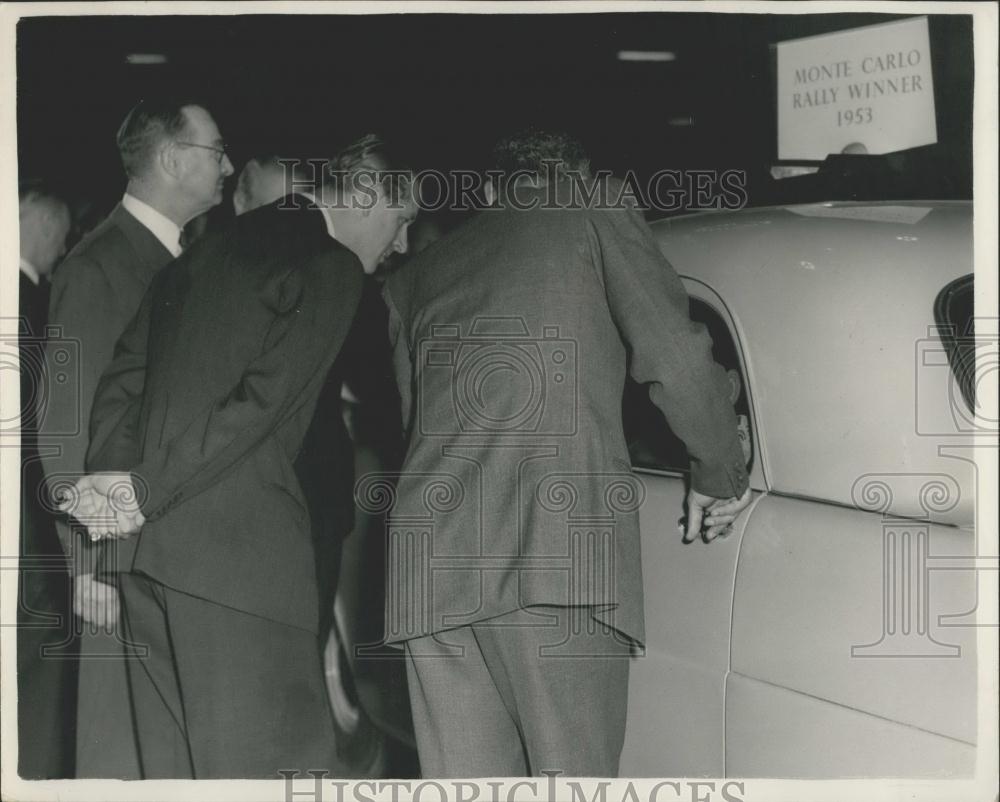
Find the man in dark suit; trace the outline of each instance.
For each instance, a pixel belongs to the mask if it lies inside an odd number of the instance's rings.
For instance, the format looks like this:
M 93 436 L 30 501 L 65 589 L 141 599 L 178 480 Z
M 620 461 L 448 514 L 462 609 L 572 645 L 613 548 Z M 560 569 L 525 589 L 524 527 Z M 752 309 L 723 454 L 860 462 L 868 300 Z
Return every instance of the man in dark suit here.
M 21 777 L 39 779 L 73 777 L 76 704 L 76 667 L 71 647 L 71 614 L 69 580 L 52 513 L 41 502 L 40 490 L 44 479 L 37 441 L 39 416 L 46 400 L 44 358 L 49 292 L 49 275 L 65 251 L 72 218 L 65 202 L 40 185 L 24 187 L 19 193 L 20 292 L 19 296 L 19 344 L 21 399 L 21 524 L 17 662 L 19 763 L 18 771 Z
M 144 778 L 276 777 L 278 769 L 335 768 L 335 744 L 317 642 L 317 590 L 309 515 L 293 466 L 322 388 L 354 318 L 365 273 L 371 273 L 388 252 L 406 250 L 406 230 L 416 208 L 379 182 L 360 187 L 361 164 L 353 166 L 319 189 L 319 208 L 296 195 L 237 217 L 229 227 L 203 240 L 155 278 L 99 386 L 92 417 L 88 470 L 101 471 L 76 483 L 76 498 L 65 506 L 89 526 L 92 537 L 121 537 L 119 563 L 124 619 L 129 639 L 148 648 L 146 659 L 129 662 L 131 699 Z
M 321 648 L 325 645 L 332 624 L 342 542 L 353 526 L 353 446 L 345 425 L 341 399 L 345 368 L 358 348 L 350 347 L 360 334 L 359 325 L 354 325 L 319 395 L 314 414 L 295 463 L 295 469 L 310 516 L 316 553 L 315 563 L 318 589 L 318 632 Z M 272 155 L 259 155 L 249 159 L 239 173 L 233 199 L 235 214 L 240 215 L 279 200 L 295 188 L 310 186 L 313 180 L 303 175 L 293 176 L 292 170 Z
M 427 776 L 509 776 L 553 770 L 573 776 L 615 776 L 624 736 L 629 653 L 643 642 L 642 580 L 637 515 L 643 489 L 632 475 L 620 417 L 626 370 L 643 385 L 688 447 L 693 464 L 687 535 L 713 537 L 749 502 L 748 482 L 722 370 L 712 362 L 709 336 L 689 319 L 687 295 L 638 212 L 614 202 L 612 187 L 583 202 L 587 161 L 578 145 L 565 136 L 531 133 L 502 142 L 497 151 L 501 175 L 521 177 L 499 185 L 498 203 L 420 255 L 386 281 L 397 376 L 411 438 L 390 520 L 389 640 L 405 642 L 410 692 L 422 772 Z
M 181 231 L 186 222 L 221 202 L 223 181 L 233 171 L 216 124 L 204 107 L 167 100 L 145 100 L 130 110 L 117 133 L 117 144 L 128 180 L 124 197 L 107 218 L 76 246 L 54 276 L 49 323 L 60 328 L 60 339 L 79 343 L 78 382 L 54 383 L 42 430 L 49 456 L 43 461 L 51 486 L 73 481 L 84 473 L 84 458 L 89 442 L 87 429 L 93 398 L 101 374 L 111 361 L 114 344 L 138 308 L 141 298 L 159 270 L 181 253 Z M 77 537 L 60 521 L 60 538 L 71 560 L 75 581 L 74 607 L 83 624 L 80 639 L 81 662 L 77 746 L 77 777 L 137 778 L 139 773 L 128 701 L 123 646 L 115 623 L 119 612 L 116 586 L 98 578 L 96 569 L 99 552 L 111 548 L 108 558 L 114 563 L 114 543 L 92 548 L 86 538 Z M 52 376 L 59 372 L 58 350 L 50 346 L 48 363 Z
M 318 641 L 324 657 L 328 691 L 338 736 L 338 756 L 345 769 L 364 772 L 372 762 L 372 741 L 359 735 L 356 717 L 365 715 L 359 705 L 347 658 L 348 642 L 334 613 L 345 541 L 355 526 L 354 490 L 356 446 L 374 445 L 382 457 L 392 460 L 400 447 L 399 398 L 392 373 L 387 334 L 387 314 L 376 276 L 366 276 L 354 324 L 319 394 L 315 412 L 294 465 L 310 517 L 313 536 L 318 597 Z M 237 216 L 276 201 L 296 187 L 307 187 L 315 180 L 307 166 L 293 172 L 291 161 L 269 153 L 250 157 L 239 174 L 232 202 Z M 363 163 L 374 169 L 386 169 L 391 162 L 382 140 L 371 134 L 337 156 L 339 165 Z M 359 577 L 359 584 L 373 594 L 378 583 Z M 352 620 L 345 623 L 349 631 L 358 623 Z M 380 606 L 383 599 L 379 595 L 374 607 Z M 345 388 L 351 402 L 344 401 Z M 351 420 L 350 433 L 344 419 Z

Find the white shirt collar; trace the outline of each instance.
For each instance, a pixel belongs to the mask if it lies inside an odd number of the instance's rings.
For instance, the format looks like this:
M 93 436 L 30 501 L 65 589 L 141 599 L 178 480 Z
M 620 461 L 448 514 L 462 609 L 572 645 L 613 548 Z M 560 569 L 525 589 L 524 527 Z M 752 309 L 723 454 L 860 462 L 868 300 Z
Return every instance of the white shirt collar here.
M 181 229 L 177 224 L 149 205 L 126 192 L 122 200 L 122 206 L 153 234 L 175 258 L 181 254 L 182 250 L 180 243 Z
M 307 199 L 322 212 L 330 238 L 337 239 L 332 219 L 328 208 L 319 203 L 315 196 L 310 193 L 302 191 L 296 191 L 297 194 Z
M 22 257 L 20 259 L 20 269 L 32 282 L 36 287 L 40 282 L 40 275 L 35 267 L 27 260 Z

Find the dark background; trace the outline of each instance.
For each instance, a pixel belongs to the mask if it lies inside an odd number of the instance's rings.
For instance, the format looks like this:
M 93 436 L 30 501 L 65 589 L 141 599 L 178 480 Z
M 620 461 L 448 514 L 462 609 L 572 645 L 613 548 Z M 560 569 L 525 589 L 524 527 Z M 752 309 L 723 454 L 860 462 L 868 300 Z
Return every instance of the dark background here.
M 360 133 L 375 129 L 390 138 L 413 168 L 484 168 L 490 147 L 499 135 L 529 124 L 571 131 L 584 141 L 596 167 L 647 175 L 657 169 L 743 169 L 749 173 L 750 204 L 817 199 L 815 182 L 791 180 L 778 191 L 766 172 L 776 154 L 770 43 L 904 18 L 885 14 L 761 15 L 708 13 L 609 13 L 524 15 L 394 15 L 74 17 L 24 19 L 18 26 L 18 128 L 21 177 L 46 177 L 105 211 L 121 194 L 124 181 L 114 144 L 114 132 L 129 107 L 140 97 L 165 87 L 199 98 L 211 109 L 230 147 L 236 170 L 251 152 L 272 150 L 294 156 L 329 154 Z M 930 25 L 939 144 L 907 153 L 905 187 L 877 186 L 884 197 L 971 197 L 973 56 L 970 16 L 931 16 Z M 674 51 L 678 59 L 667 63 L 623 63 L 615 58 L 621 49 Z M 124 57 L 133 52 L 166 54 L 165 65 L 130 65 Z M 678 128 L 668 123 L 675 117 L 692 117 L 693 125 Z M 849 190 L 825 188 L 825 194 L 853 196 Z

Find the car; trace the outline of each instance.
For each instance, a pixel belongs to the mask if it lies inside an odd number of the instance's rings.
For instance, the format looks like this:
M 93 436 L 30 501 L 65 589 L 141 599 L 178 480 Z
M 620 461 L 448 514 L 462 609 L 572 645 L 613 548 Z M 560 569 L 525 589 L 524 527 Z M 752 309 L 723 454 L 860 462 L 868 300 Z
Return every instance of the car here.
M 677 776 L 821 778 L 874 777 L 956 777 L 974 773 L 977 735 L 977 624 L 990 623 L 977 610 L 977 583 L 995 580 L 976 542 L 976 434 L 996 435 L 995 423 L 976 415 L 976 381 L 981 379 L 997 335 L 974 331 L 972 203 L 932 202 L 821 203 L 711 212 L 653 222 L 655 240 L 689 291 L 692 317 L 705 323 L 715 342 L 715 358 L 729 370 L 754 498 L 725 539 L 684 544 L 678 530 L 685 494 L 686 453 L 641 387 L 627 387 L 622 414 L 634 472 L 646 488 L 640 513 L 647 643 L 632 665 L 626 740 L 619 769 L 623 777 Z

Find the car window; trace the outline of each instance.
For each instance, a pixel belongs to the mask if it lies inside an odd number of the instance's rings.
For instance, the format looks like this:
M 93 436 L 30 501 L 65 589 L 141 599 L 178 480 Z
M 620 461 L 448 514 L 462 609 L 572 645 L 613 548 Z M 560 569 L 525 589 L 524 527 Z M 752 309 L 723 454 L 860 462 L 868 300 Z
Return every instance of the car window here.
M 623 399 L 623 426 L 633 467 L 685 472 L 689 469 L 689 459 L 684 444 L 672 431 L 662 413 L 649 399 L 648 387 L 640 385 L 628 376 Z M 727 326 L 719 314 L 701 300 L 691 299 L 689 308 L 692 319 L 705 325 L 713 341 L 713 358 L 726 370 L 748 468 L 752 463 L 754 450 L 749 423 L 749 406 L 745 380 L 737 349 Z
M 936 298 L 934 311 L 939 333 L 946 350 L 952 373 L 970 412 L 975 411 L 976 399 L 976 345 L 974 325 L 974 276 L 970 274 L 953 281 L 943 288 Z

